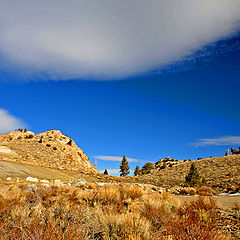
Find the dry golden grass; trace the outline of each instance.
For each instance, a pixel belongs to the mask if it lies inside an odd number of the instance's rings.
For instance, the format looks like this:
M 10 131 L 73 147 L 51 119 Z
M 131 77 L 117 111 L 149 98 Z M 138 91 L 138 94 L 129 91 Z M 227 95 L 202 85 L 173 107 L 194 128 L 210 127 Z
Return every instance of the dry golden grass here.
M 100 187 L 96 185 L 92 184 L 84 190 L 68 186 L 60 187 L 49 187 L 21 184 L 13 186 L 5 186 L 0 188 L 0 239 L 28 240 L 49 239 L 53 240 L 60 239 L 88 239 L 117 240 L 180 239 L 184 240 L 191 239 L 204 239 L 215 240 L 217 236 L 221 236 L 217 230 L 213 220 L 217 213 L 215 202 L 209 198 L 200 198 L 196 201 L 186 204 L 182 206 L 178 198 L 168 193 L 160 194 L 156 192 L 152 193 L 143 191 L 140 187 L 128 187 L 124 185 L 117 185 Z M 191 236 L 198 236 L 198 238 L 191 238 Z
M 218 215 L 216 203 L 214 200 L 208 197 L 200 197 L 195 201 L 187 203 L 179 209 L 176 215 L 170 220 L 170 224 L 167 225 L 167 233 L 173 236 L 175 240 L 186 239 L 201 239 L 199 240 L 212 239 L 217 240 L 230 239 L 226 235 L 222 234 L 216 230 L 215 221 Z

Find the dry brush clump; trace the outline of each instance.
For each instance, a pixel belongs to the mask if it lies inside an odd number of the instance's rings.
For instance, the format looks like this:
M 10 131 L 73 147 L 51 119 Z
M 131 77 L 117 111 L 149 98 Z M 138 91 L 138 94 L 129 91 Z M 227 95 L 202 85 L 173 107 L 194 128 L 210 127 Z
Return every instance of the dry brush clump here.
M 179 208 L 175 216 L 172 218 L 167 226 L 167 234 L 174 236 L 174 239 L 179 240 L 184 239 L 188 239 L 192 240 L 196 239 L 203 240 L 208 239 L 217 240 L 230 239 L 226 235 L 222 234 L 216 227 L 216 223 L 215 222 L 218 216 L 218 209 L 215 201 L 208 197 L 199 197 L 197 200 L 186 204 Z
M 0 239 L 27 239 L 32 240 L 41 239 L 45 240 L 50 239 L 54 240 L 59 239 L 94 239 L 111 240 L 118 239 L 122 240 L 175 239 L 221 239 L 215 236 L 220 236 L 215 228 L 213 219 L 217 213 L 215 202 L 210 199 L 206 200 L 200 199 L 194 202 L 181 206 L 178 198 L 168 193 L 160 194 L 156 192 L 148 192 L 139 187 L 134 186 L 116 185 L 107 185 L 102 187 L 92 184 L 85 190 L 69 186 L 57 187 L 51 187 L 22 184 L 14 186 L 5 186 L 0 188 Z M 191 238 L 188 236 L 195 236 L 198 235 L 198 238 Z

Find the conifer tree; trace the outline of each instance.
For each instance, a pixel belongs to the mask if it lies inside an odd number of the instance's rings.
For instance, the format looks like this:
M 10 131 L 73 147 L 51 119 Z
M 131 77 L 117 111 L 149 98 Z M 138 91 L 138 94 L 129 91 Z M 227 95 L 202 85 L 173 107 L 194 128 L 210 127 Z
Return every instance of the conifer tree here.
M 120 164 L 120 176 L 127 176 L 130 172 L 129 170 L 130 168 L 128 164 L 128 161 L 125 155 L 124 155 L 122 160 Z
M 146 174 L 150 173 L 153 168 L 154 168 L 152 163 L 149 162 L 145 163 L 145 164 L 142 168 L 141 172 L 142 174 Z
M 134 176 L 137 176 L 141 174 L 141 171 L 139 166 L 137 165 L 134 172 Z
M 186 186 L 188 186 L 192 187 L 201 185 L 201 181 L 202 179 L 199 173 L 195 164 L 196 163 L 192 163 L 190 169 L 189 173 L 188 174 L 185 178 L 186 182 L 185 183 Z
M 105 175 L 108 175 L 108 172 L 106 168 L 103 174 Z

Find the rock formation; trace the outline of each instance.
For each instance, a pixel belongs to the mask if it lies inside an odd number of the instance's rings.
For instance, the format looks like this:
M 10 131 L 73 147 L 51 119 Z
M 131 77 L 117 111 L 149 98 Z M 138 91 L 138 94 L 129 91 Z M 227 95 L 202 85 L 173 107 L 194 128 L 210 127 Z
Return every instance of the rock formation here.
M 86 172 L 90 174 L 99 174 L 99 172 L 93 167 L 88 158 L 85 154 L 75 143 L 72 139 L 64 134 L 57 130 L 49 130 L 42 133 L 36 134 L 30 131 L 16 131 L 3 134 L 0 134 L 0 158 L 4 160 L 21 162 L 44 167 L 55 168 L 65 170 L 69 170 L 81 172 Z
M 239 151 L 235 150 L 236 149 L 231 148 L 231 151 L 233 155 L 240 154 L 240 149 L 239 147 Z

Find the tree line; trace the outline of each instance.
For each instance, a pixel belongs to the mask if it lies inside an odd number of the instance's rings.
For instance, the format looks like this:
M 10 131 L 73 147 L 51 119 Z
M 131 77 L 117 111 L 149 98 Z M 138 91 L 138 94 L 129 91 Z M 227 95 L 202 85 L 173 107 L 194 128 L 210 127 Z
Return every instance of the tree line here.
M 148 162 L 142 167 L 142 169 L 137 165 L 134 171 L 134 176 L 143 175 L 141 174 L 146 174 L 150 173 L 153 168 L 154 168 L 152 163 Z M 128 161 L 125 155 L 124 155 L 120 164 L 119 170 L 120 174 L 120 176 L 127 176 L 130 172 L 130 165 L 129 167 Z M 103 174 L 108 175 L 108 172 L 106 168 Z
M 185 186 L 191 187 L 196 186 L 201 186 L 206 184 L 206 180 L 202 177 L 200 175 L 195 164 L 196 163 L 192 163 L 188 174 L 185 178 Z M 154 167 L 152 163 L 148 162 L 146 163 L 145 163 L 141 170 L 138 165 L 137 165 L 134 172 L 134 176 L 136 176 L 150 173 L 151 171 Z M 119 173 L 120 171 L 120 176 L 127 176 L 130 172 L 130 167 L 128 163 L 128 161 L 125 155 L 124 155 L 120 164 Z M 108 175 L 108 172 L 106 168 L 103 174 Z

